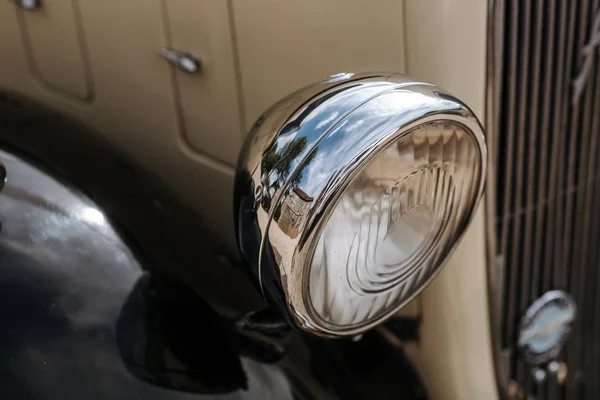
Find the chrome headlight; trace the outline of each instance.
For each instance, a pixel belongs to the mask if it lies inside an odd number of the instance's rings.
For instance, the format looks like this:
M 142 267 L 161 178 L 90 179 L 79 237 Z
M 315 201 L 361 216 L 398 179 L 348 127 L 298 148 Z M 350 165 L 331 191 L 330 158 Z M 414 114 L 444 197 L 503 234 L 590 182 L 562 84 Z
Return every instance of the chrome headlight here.
M 465 230 L 483 191 L 487 156 L 483 130 L 471 111 L 460 101 L 430 84 L 401 75 L 341 74 L 299 91 L 282 100 L 260 117 L 247 138 L 238 163 L 235 198 L 238 243 L 266 297 L 298 326 L 316 334 L 331 336 L 355 335 L 384 320 L 416 296 L 437 273 Z

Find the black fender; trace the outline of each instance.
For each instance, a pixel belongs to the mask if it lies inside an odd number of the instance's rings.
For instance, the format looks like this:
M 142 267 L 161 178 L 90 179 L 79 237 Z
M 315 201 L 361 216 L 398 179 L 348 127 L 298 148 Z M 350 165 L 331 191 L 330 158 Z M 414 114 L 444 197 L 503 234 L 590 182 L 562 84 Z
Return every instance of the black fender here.
M 420 380 L 403 355 L 401 348 L 374 329 L 359 340 L 326 340 L 294 331 L 270 312 L 251 279 L 230 253 L 207 231 L 198 215 L 188 208 L 157 179 L 86 127 L 15 94 L 0 93 L 0 160 L 6 170 L 6 181 L 0 195 L 0 398 L 127 398 L 160 399 L 205 398 L 227 393 L 230 398 L 282 399 L 303 398 L 384 398 L 425 399 Z

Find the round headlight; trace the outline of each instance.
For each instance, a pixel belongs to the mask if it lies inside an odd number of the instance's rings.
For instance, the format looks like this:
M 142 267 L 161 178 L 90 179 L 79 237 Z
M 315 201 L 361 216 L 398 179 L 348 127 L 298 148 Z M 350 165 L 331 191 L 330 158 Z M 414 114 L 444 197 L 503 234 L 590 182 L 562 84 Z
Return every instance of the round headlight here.
M 258 120 L 247 139 L 241 155 L 236 178 L 236 213 L 239 246 L 267 298 L 299 327 L 317 334 L 332 336 L 355 335 L 384 320 L 412 299 L 437 273 L 465 230 L 483 190 L 486 164 L 486 149 L 482 128 L 470 110 L 460 101 L 430 84 L 399 75 L 345 74 L 345 79 L 327 80 L 294 93 L 274 106 Z

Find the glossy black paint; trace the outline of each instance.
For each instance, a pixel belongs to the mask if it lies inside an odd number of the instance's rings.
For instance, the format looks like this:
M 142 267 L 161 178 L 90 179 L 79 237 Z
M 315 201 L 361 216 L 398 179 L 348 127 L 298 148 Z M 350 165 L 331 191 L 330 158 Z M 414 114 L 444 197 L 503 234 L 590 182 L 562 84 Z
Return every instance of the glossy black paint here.
M 10 173 L 20 164 L 17 158 L 7 165 L 8 180 L 0 196 L 0 399 L 140 398 L 147 399 L 203 399 L 226 393 L 225 399 L 381 398 L 408 399 L 424 398 L 420 382 L 400 350 L 376 331 L 367 332 L 360 340 L 325 340 L 293 331 L 266 307 L 250 277 L 236 262 L 223 262 L 218 253 L 224 248 L 207 232 L 198 216 L 183 205 L 158 181 L 84 127 L 10 94 L 1 94 L 0 99 L 0 152 L 18 155 L 40 175 L 40 184 Z
M 145 274 L 135 284 L 121 310 L 116 326 L 116 338 L 121 357 L 130 372 L 141 379 L 168 388 L 197 393 L 226 393 L 248 389 L 248 383 L 241 363 L 240 352 L 233 346 L 231 324 L 228 320 L 219 315 L 194 292 L 178 280 L 163 274 Z

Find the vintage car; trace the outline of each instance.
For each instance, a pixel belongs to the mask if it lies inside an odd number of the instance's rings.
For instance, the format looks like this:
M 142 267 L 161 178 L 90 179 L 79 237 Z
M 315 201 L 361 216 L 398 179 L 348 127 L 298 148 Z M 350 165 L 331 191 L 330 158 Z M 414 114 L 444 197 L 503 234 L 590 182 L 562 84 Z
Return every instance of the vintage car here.
M 600 325 L 594 316 L 600 309 L 600 183 L 600 59 L 600 2 L 588 0 L 302 0 L 4 0 L 0 10 L 0 399 L 470 399 L 597 399 L 600 394 Z

